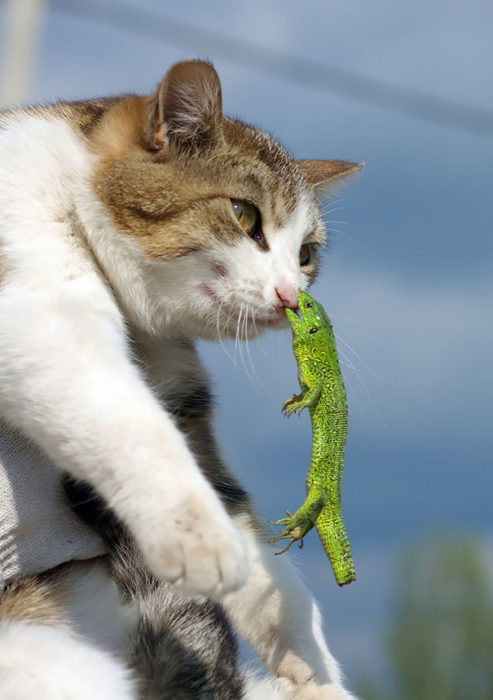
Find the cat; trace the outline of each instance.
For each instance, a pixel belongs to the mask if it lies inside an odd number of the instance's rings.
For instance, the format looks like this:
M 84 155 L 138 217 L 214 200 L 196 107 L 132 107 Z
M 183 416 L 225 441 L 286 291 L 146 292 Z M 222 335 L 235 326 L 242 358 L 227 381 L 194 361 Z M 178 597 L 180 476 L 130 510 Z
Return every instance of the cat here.
M 128 95 L 7 112 L 0 115 L 0 564 L 4 590 L 0 595 L 0 698 L 240 698 L 351 699 L 324 639 L 318 608 L 288 559 L 274 556 L 269 533 L 241 485 L 223 463 L 212 431 L 213 398 L 193 341 L 235 336 L 240 318 L 246 338 L 286 326 L 284 308 L 297 308 L 297 290 L 306 289 L 317 276 L 318 252 L 326 237 L 315 192 L 358 171 L 360 165 L 343 161 L 294 161 L 273 138 L 256 128 L 223 116 L 220 80 L 212 64 L 197 60 L 173 64 L 151 96 Z M 238 664 L 235 634 L 231 627 L 255 648 L 274 680 L 258 682 L 248 678 Z

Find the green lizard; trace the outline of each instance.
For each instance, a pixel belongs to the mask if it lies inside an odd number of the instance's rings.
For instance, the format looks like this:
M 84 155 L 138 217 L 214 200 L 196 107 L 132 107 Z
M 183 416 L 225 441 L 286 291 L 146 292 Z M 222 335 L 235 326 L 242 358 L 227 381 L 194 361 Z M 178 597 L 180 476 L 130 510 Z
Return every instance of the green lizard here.
M 324 549 L 331 563 L 337 583 L 341 586 L 355 580 L 355 571 L 348 538 L 344 525 L 340 503 L 344 455 L 346 443 L 348 416 L 346 393 L 338 361 L 335 340 L 331 323 L 323 308 L 307 292 L 298 292 L 299 315 L 290 309 L 286 309 L 293 333 L 293 348 L 298 366 L 299 381 L 302 392 L 285 401 L 283 410 L 287 416 L 308 407 L 312 423 L 312 456 L 306 482 L 307 496 L 302 506 L 294 514 L 273 523 L 284 526 L 281 535 L 273 540 L 290 539 L 284 553 L 294 541 L 300 540 L 301 547 L 304 536 L 315 526 Z

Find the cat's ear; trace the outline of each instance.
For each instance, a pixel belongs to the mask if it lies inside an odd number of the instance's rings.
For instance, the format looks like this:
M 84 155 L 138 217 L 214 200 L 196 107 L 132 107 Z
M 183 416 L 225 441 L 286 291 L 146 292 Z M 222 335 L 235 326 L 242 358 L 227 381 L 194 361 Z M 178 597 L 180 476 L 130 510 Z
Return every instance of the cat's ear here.
M 153 150 L 159 150 L 165 146 L 178 153 L 190 154 L 213 150 L 222 141 L 222 108 L 221 87 L 218 75 L 211 64 L 203 61 L 195 60 L 176 63 L 168 71 L 159 85 L 150 106 L 145 137 L 147 146 Z
M 336 160 L 298 160 L 297 165 L 301 169 L 304 179 L 310 187 L 318 192 L 322 193 L 330 187 L 335 181 L 339 181 L 358 172 L 363 167 L 363 163 L 358 163 Z

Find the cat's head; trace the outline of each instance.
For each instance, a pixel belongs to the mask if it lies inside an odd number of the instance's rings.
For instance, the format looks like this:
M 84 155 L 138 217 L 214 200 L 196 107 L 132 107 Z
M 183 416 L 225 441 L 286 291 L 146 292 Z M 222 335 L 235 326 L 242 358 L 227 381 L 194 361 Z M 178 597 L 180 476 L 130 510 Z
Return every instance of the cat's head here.
M 146 313 L 151 315 L 154 330 L 180 335 L 211 338 L 220 336 L 252 338 L 265 329 L 286 326 L 284 307 L 296 308 L 298 289 L 307 289 L 317 273 L 318 249 L 325 244 L 325 232 L 314 190 L 358 171 L 360 165 L 341 161 L 294 161 L 278 143 L 259 129 L 223 116 L 220 81 L 212 65 L 198 60 L 174 64 L 150 98 L 128 97 L 110 111 L 95 138 L 95 150 L 101 155 L 93 183 L 97 194 L 110 213 L 120 234 L 125 237 L 138 257 L 149 300 Z

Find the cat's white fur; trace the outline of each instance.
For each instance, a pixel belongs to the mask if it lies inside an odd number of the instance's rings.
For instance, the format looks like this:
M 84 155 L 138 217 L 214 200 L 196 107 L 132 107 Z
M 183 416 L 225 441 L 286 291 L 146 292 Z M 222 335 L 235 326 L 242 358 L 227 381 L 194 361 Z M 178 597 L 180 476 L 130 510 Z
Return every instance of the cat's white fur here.
M 33 700 L 37 698 L 45 700 L 134 700 L 136 696 L 133 683 L 122 662 L 104 650 L 85 640 L 72 631 L 29 622 L 0 622 L 0 700 Z
M 93 484 L 134 534 L 152 571 L 161 578 L 178 583 L 185 589 L 215 596 L 241 585 L 246 578 L 245 549 L 241 539 L 219 499 L 198 468 L 184 438 L 145 383 L 130 356 L 126 341 L 124 320 L 106 283 L 79 238 L 73 232 L 74 190 L 80 192 L 88 166 L 88 157 L 66 125 L 31 119 L 0 135 L 0 159 L 6 182 L 0 176 L 0 234 L 6 269 L 0 296 L 1 335 L 0 340 L 0 406 L 5 418 L 38 443 L 53 460 L 75 476 Z M 25 167 L 19 162 L 25 149 Z
M 13 118 L 0 135 L 0 320 L 0 408 L 3 415 L 43 448 L 53 461 L 78 478 L 91 482 L 133 533 L 150 569 L 158 576 L 187 590 L 220 598 L 239 632 L 257 649 L 281 686 L 251 685 L 252 698 L 284 696 L 301 700 L 348 699 L 352 696 L 342 688 L 338 668 L 323 639 L 318 609 L 290 563 L 259 542 L 242 520 L 234 524 L 199 469 L 175 423 L 163 409 L 131 357 L 126 338 L 125 318 L 149 333 L 197 335 L 197 325 L 208 319 L 200 334 L 214 336 L 217 325 L 237 326 L 237 318 L 218 317 L 218 298 L 225 302 L 236 293 L 227 277 L 209 277 L 199 255 L 169 262 L 148 262 L 132 240 L 120 235 L 86 183 L 94 158 L 66 123 L 21 115 Z M 6 686 L 0 673 L 0 697 L 27 698 L 30 691 L 15 693 L 37 678 L 37 697 L 58 698 L 57 691 L 49 691 L 51 682 L 71 688 L 66 698 L 103 697 L 98 681 L 115 685 L 104 697 L 132 697 L 124 669 L 112 658 L 68 631 L 43 629 L 34 625 L 11 623 L 0 632 L 0 661 L 29 654 L 33 676 Z M 240 251 L 223 246 L 216 261 L 232 268 L 261 326 L 265 327 L 279 287 L 289 291 L 304 286 L 298 263 L 299 247 L 310 227 L 309 210 L 301 200 L 285 232 L 266 231 L 272 249 L 261 254 L 247 240 Z M 89 663 L 96 690 L 91 694 L 80 679 Z M 1 650 L 10 648 L 10 657 L 4 657 Z

